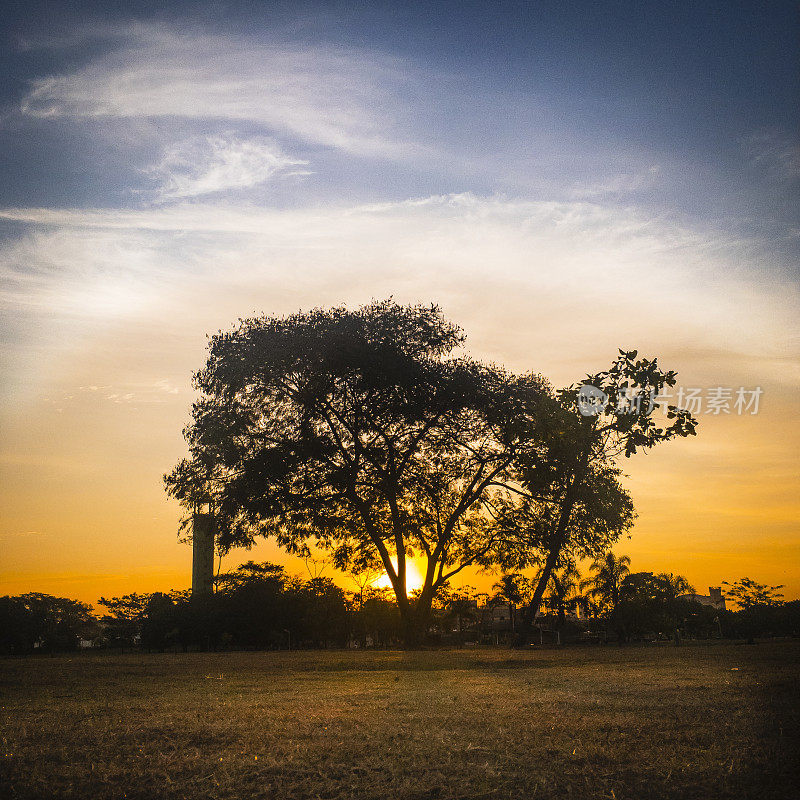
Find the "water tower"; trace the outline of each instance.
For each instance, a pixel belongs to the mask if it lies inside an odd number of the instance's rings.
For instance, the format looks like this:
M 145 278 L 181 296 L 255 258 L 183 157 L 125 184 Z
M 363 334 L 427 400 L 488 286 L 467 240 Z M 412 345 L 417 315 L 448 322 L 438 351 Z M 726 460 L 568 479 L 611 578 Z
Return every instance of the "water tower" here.
M 210 503 L 202 503 L 195 506 L 192 516 L 192 531 L 193 553 L 192 578 L 192 598 L 209 597 L 213 592 L 214 563 L 215 547 L 215 531 L 213 511 Z

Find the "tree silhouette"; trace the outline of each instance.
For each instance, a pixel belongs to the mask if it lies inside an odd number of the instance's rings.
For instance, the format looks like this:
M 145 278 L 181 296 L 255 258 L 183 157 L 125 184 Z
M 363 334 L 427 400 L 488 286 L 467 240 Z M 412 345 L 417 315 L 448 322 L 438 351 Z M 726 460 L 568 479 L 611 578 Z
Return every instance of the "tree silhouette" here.
M 656 577 L 664 582 L 665 587 L 670 600 L 676 600 L 681 595 L 694 593 L 695 589 L 684 576 L 678 575 L 671 573 L 660 573 Z
M 568 606 L 577 599 L 580 580 L 580 574 L 574 562 L 569 562 L 560 570 L 553 570 L 550 575 L 549 594 L 546 600 L 548 606 L 557 614 L 559 628 L 563 628 L 566 620 L 566 611 Z
M 623 578 L 630 573 L 629 567 L 631 562 L 630 557 L 625 555 L 618 557 L 612 552 L 608 552 L 605 556 L 592 562 L 589 569 L 592 574 L 580 584 L 582 589 L 588 588 L 590 596 L 597 599 L 601 602 L 601 607 L 612 612 L 620 603 Z
M 0 598 L 0 651 L 9 653 L 28 652 L 38 645 L 46 650 L 72 650 L 78 647 L 81 639 L 96 634 L 97 622 L 92 616 L 88 605 L 72 599 L 56 597 L 41 593 L 27 593 L 19 596 Z
M 455 621 L 459 637 L 459 643 L 463 642 L 463 635 L 465 628 L 465 623 L 474 622 L 477 618 L 477 593 L 474 587 L 464 586 L 452 590 L 446 586 L 440 589 L 437 595 L 438 604 L 443 608 L 446 614 L 445 618 L 451 622 Z
M 353 567 L 347 573 L 348 577 L 352 580 L 358 590 L 356 594 L 359 608 L 363 605 L 365 597 L 365 591 L 380 578 L 382 573 L 379 569 L 372 569 L 368 567 L 358 568 L 360 567 Z
M 512 469 L 515 460 L 540 461 L 545 451 L 544 441 L 560 428 L 561 409 L 543 380 L 534 376 L 513 376 L 500 369 L 450 355 L 465 339 L 459 329 L 444 319 L 438 307 L 404 307 L 387 300 L 352 311 L 340 308 L 302 313 L 284 319 L 265 317 L 243 321 L 235 330 L 212 337 L 207 366 L 194 376 L 202 397 L 193 405 L 193 422 L 185 431 L 191 455 L 164 478 L 169 492 L 190 508 L 200 499 L 213 503 L 220 549 L 251 545 L 258 535 L 272 536 L 291 553 L 307 552 L 309 542 L 330 553 L 335 566 L 344 569 L 380 566 L 390 579 L 409 642 L 424 630 L 435 591 L 467 565 L 498 563 L 517 529 L 508 523 L 520 488 Z M 427 560 L 422 589 L 415 601 L 407 596 L 406 560 L 415 553 Z
M 320 309 L 286 318 L 262 317 L 241 321 L 237 329 L 211 337 L 207 365 L 194 376 L 202 397 L 193 405 L 193 420 L 185 432 L 191 454 L 164 478 L 168 491 L 190 509 L 202 501 L 213 507 L 219 552 L 252 544 L 257 536 L 272 536 L 291 553 L 308 555 L 311 545 L 329 553 L 333 565 L 344 570 L 382 569 L 390 579 L 409 643 L 416 642 L 426 626 L 435 592 L 466 567 L 498 565 L 513 571 L 536 565 L 542 568 L 529 611 L 534 617 L 555 565 L 564 558 L 595 557 L 609 549 L 633 521 L 633 504 L 620 482 L 614 459 L 673 437 L 692 434 L 696 423 L 687 412 L 670 407 L 671 426 L 656 428 L 648 410 L 623 408 L 627 390 L 658 392 L 676 379 L 634 352 L 622 353 L 609 371 L 586 378 L 606 398 L 597 416 L 582 416 L 577 385 L 555 394 L 541 377 L 522 376 L 454 354 L 465 336 L 433 306 L 400 306 L 388 300 L 350 311 L 344 308 Z M 410 598 L 407 589 L 407 561 L 416 555 L 426 561 L 421 592 Z
M 530 581 L 524 575 L 517 573 L 506 573 L 493 585 L 492 590 L 495 594 L 494 600 L 500 600 L 508 604 L 512 633 L 516 630 L 516 608 L 520 607 L 528 599 L 531 590 Z
M 522 548 L 525 553 L 538 552 L 544 556 L 540 575 L 527 613 L 531 620 L 535 617 L 553 570 L 563 558 L 596 557 L 611 546 L 631 525 L 635 516 L 632 501 L 619 482 L 620 470 L 615 464 L 620 455 L 627 457 L 673 438 L 694 435 L 697 423 L 688 411 L 669 405 L 666 417 L 670 422 L 660 427 L 653 419 L 653 413 L 660 405 L 657 399 L 665 389 L 676 385 L 676 372 L 662 370 L 655 359 L 637 358 L 637 351 L 622 351 L 607 371 L 587 376 L 583 382 L 559 391 L 558 396 L 568 420 L 560 434 L 552 440 L 547 458 L 525 464 L 520 476 L 521 482 L 536 500 L 527 519 L 520 526 L 523 537 L 526 533 L 538 543 L 537 548 Z M 587 407 L 585 389 L 588 385 L 596 394 L 592 408 Z
M 150 596 L 145 594 L 132 593 L 121 597 L 108 598 L 102 597 L 98 600 L 98 605 L 104 606 L 108 612 L 101 618 L 106 628 L 106 636 L 110 643 L 118 646 L 122 649 L 134 646 L 140 637 L 142 623 Z
M 723 580 L 723 585 L 729 587 L 725 592 L 725 597 L 734 601 L 742 610 L 757 606 L 770 607 L 780 606 L 783 602 L 783 594 L 778 591 L 783 585 L 770 586 L 765 584 L 761 584 L 749 578 L 745 577 L 738 580 L 732 584 Z
M 639 636 L 645 633 L 672 635 L 677 646 L 681 643 L 680 624 L 690 611 L 689 604 L 678 599 L 679 595 L 692 588 L 683 576 L 668 574 L 655 575 L 651 572 L 625 573 L 619 584 L 618 600 L 609 613 L 609 618 L 616 628 L 620 642 L 626 641 L 633 636 Z

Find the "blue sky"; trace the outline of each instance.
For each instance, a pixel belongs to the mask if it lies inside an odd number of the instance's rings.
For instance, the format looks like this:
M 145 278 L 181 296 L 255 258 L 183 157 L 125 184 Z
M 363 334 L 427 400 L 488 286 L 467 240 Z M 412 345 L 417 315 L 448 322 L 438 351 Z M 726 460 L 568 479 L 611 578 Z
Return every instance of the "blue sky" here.
M 768 414 L 755 420 L 708 420 L 693 452 L 653 460 L 639 495 L 643 512 L 637 535 L 643 555 L 677 569 L 659 535 L 664 494 L 685 519 L 684 535 L 712 536 L 702 563 L 724 565 L 733 548 L 755 555 L 767 536 L 770 570 L 800 541 L 790 497 L 797 478 L 794 400 L 800 382 L 798 321 L 798 13 L 790 3 L 526 3 L 47 4 L 32 2 L 9 6 L 0 58 L 0 354 L 4 439 L 0 455 L 10 498 L 5 533 L 37 576 L 80 561 L 79 535 L 107 543 L 110 530 L 126 529 L 119 509 L 144 506 L 154 563 L 182 563 L 174 541 L 175 510 L 165 504 L 158 477 L 182 454 L 181 430 L 192 394 L 188 378 L 202 362 L 206 335 L 254 312 L 274 313 L 393 295 L 402 302 L 437 302 L 467 330 L 471 352 L 521 370 L 540 371 L 561 385 L 604 366 L 621 345 L 658 355 L 694 386 L 764 386 Z M 89 575 L 116 574 L 134 556 L 121 537 L 111 548 L 116 566 L 99 558 Z M 734 524 L 727 518 L 732 480 L 742 504 Z M 57 539 L 54 548 L 31 547 L 30 531 Z M 701 463 L 703 491 L 685 475 Z M 769 471 L 769 491 L 746 475 Z
M 3 149 L 15 157 L 3 159 L 0 198 L 4 205 L 130 206 L 153 186 L 146 171 L 169 139 L 221 130 L 272 136 L 291 151 L 314 159 L 317 177 L 297 187 L 272 187 L 268 199 L 274 203 L 308 202 L 309 196 L 374 200 L 463 191 L 571 199 L 587 185 L 613 199 L 735 223 L 748 232 L 773 237 L 774 245 L 790 249 L 798 219 L 791 192 L 797 188 L 797 13 L 792 4 L 716 3 L 460 3 L 406 4 L 268 4 L 254 14 L 252 4 L 140 5 L 136 15 L 114 16 L 103 3 L 66 11 L 53 5 L 21 4 L 16 18 L 7 19 L 7 45 L 2 65 Z M 306 56 L 293 69 L 317 71 L 319 81 L 354 78 L 353 91 L 331 97 L 331 104 L 356 117 L 345 132 L 355 140 L 346 148 L 340 139 L 232 103 L 216 111 L 212 96 L 189 117 L 179 101 L 152 108 L 145 97 L 133 107 L 84 104 L 73 96 L 82 77 L 85 93 L 96 88 L 103 65 L 121 72 L 155 55 L 167 70 L 193 63 L 189 51 L 198 37 L 208 41 L 195 55 L 211 80 L 210 53 L 232 42 L 245 75 L 236 75 L 236 58 L 221 60 L 216 78 L 240 87 L 235 78 L 255 78 L 264 50 L 299 48 Z M 75 82 L 31 98 L 36 82 L 72 75 Z M 178 46 L 171 59 L 158 35 L 171 35 Z M 133 129 L 144 116 L 152 122 L 149 130 Z M 385 149 L 367 139 L 386 139 Z

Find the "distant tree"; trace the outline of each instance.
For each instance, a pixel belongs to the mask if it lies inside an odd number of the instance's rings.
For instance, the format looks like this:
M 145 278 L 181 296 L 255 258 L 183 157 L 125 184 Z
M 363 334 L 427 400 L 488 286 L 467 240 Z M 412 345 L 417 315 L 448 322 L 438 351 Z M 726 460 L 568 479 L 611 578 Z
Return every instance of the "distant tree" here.
M 778 591 L 783 585 L 770 586 L 758 583 L 746 577 L 738 580 L 732 584 L 723 580 L 723 586 L 729 587 L 724 593 L 726 598 L 732 600 L 742 609 L 750 608 L 755 606 L 774 607 L 783 604 L 783 594 Z
M 404 307 L 387 300 L 352 311 L 340 308 L 302 313 L 286 318 L 267 317 L 245 320 L 234 331 L 213 336 L 207 366 L 194 376 L 202 396 L 193 406 L 193 421 L 186 431 L 191 455 L 164 478 L 169 492 L 190 508 L 200 501 L 213 503 L 221 549 L 251 545 L 258 535 L 274 536 L 289 552 L 306 553 L 310 542 L 330 552 L 337 568 L 380 567 L 390 578 L 409 642 L 417 641 L 426 625 L 434 595 L 443 584 L 469 565 L 497 563 L 514 526 L 497 523 L 508 518 L 519 487 L 511 467 L 523 454 L 531 464 L 544 449 L 543 441 L 559 429 L 561 409 L 544 381 L 536 376 L 513 376 L 500 369 L 451 354 L 465 340 L 459 328 L 444 319 L 438 307 Z M 427 561 L 421 592 L 414 601 L 407 592 L 407 559 L 420 553 Z
M 371 568 L 367 566 L 354 565 L 347 573 L 348 577 L 352 580 L 357 589 L 356 595 L 356 599 L 359 609 L 365 600 L 365 593 L 381 576 L 381 570 L 377 568 Z
M 618 605 L 621 599 L 622 581 L 630 571 L 630 557 L 626 556 L 616 557 L 613 552 L 608 552 L 605 556 L 592 562 L 589 569 L 592 574 L 580 583 L 581 588 L 589 590 L 588 595 L 600 601 L 602 611 L 612 612 Z
M 606 621 L 614 630 L 620 642 L 647 635 L 656 636 L 672 636 L 676 645 L 681 643 L 680 629 L 688 619 L 693 619 L 696 626 L 701 621 L 698 617 L 699 604 L 680 599 L 680 595 L 694 590 L 683 576 L 666 573 L 655 575 L 650 572 L 629 573 L 627 559 L 616 559 L 612 556 L 603 563 L 595 565 L 595 575 L 592 581 L 594 590 L 604 604 Z
M 777 617 L 776 623 L 776 630 L 779 635 L 796 637 L 800 636 L 800 600 L 796 600 L 783 603 L 774 609 Z
M 726 626 L 731 634 L 745 637 L 750 643 L 754 642 L 756 637 L 779 635 L 788 629 L 785 623 L 786 616 L 782 612 L 784 606 L 783 595 L 779 590 L 784 586 L 761 584 L 745 576 L 731 584 L 725 580 L 722 585 L 729 588 L 725 591 L 725 599 L 730 599 L 738 606 L 738 610 L 726 616 Z
M 667 593 L 672 600 L 676 600 L 681 595 L 694 593 L 695 589 L 684 576 L 678 575 L 671 573 L 660 573 L 657 577 L 664 582 Z
M 285 568 L 281 565 L 270 562 L 257 563 L 251 560 L 238 566 L 233 572 L 220 574 L 216 579 L 217 590 L 224 592 L 233 591 L 242 586 L 259 582 L 271 582 L 282 587 L 287 578 Z
M 492 587 L 494 602 L 503 602 L 508 604 L 509 616 L 512 633 L 516 631 L 516 609 L 529 599 L 531 588 L 530 580 L 525 576 L 519 573 L 504 573 L 499 580 Z
M 580 574 L 574 562 L 569 562 L 561 569 L 551 571 L 548 595 L 545 599 L 545 604 L 557 615 L 559 630 L 564 627 L 566 620 L 566 610 L 577 601 L 580 581 Z
M 662 583 L 665 607 L 665 617 L 672 630 L 675 645 L 681 645 L 681 627 L 686 625 L 687 621 L 693 617 L 699 623 L 698 616 L 702 617 L 702 613 L 697 610 L 698 604 L 681 598 L 682 595 L 693 594 L 695 589 L 684 576 L 668 573 L 661 573 L 656 577 Z
M 146 606 L 141 628 L 141 644 L 149 650 L 154 649 L 162 652 L 169 647 L 179 641 L 180 629 L 180 622 L 179 609 L 174 600 L 167 594 L 158 592 L 150 595 Z
M 370 587 L 365 590 L 363 602 L 355 614 L 354 630 L 365 647 L 369 638 L 374 646 L 387 646 L 403 637 L 398 607 L 391 597 L 391 590 Z
M 81 602 L 67 598 L 61 598 L 39 593 L 28 593 L 18 597 L 28 614 L 28 633 L 46 650 L 72 650 L 78 648 L 81 638 L 93 636 L 97 629 L 97 621 L 92 615 L 90 606 Z
M 318 577 L 310 580 L 302 586 L 306 601 L 306 634 L 312 645 L 318 647 L 328 647 L 332 645 L 343 646 L 348 640 L 350 631 L 348 610 L 343 590 L 328 578 Z
M 132 647 L 139 641 L 141 634 L 141 627 L 151 595 L 133 593 L 119 597 L 107 598 L 101 597 L 98 601 L 98 605 L 105 607 L 108 611 L 101 619 L 105 629 L 106 638 L 111 645 L 122 647 Z
M 459 643 L 463 642 L 463 636 L 466 628 L 477 619 L 478 614 L 477 607 L 477 590 L 471 586 L 462 586 L 455 589 L 444 585 L 437 594 L 437 603 L 444 612 L 444 619 L 448 624 L 448 632 L 453 630 L 452 626 L 455 625 L 455 630 L 458 634 Z
M 0 600 L 0 652 L 7 655 L 28 652 L 33 649 L 41 634 L 43 627 L 40 621 L 35 618 L 22 597 L 3 596 Z
M 677 622 L 673 612 L 671 587 L 668 581 L 650 572 L 626 573 L 619 582 L 617 601 L 609 611 L 607 617 L 609 622 L 615 630 L 620 643 L 647 635 L 656 636 L 667 633 L 676 636 Z
M 285 591 L 289 580 L 282 566 L 269 562 L 258 563 L 249 560 L 232 572 L 221 575 L 218 582 L 218 589 L 214 599 L 219 608 L 220 620 L 220 633 L 228 637 L 233 645 L 246 648 L 276 648 L 288 645 L 287 630 L 291 630 L 288 618 L 292 605 Z
M 722 635 L 722 617 L 724 613 L 712 606 L 704 605 L 696 601 L 683 598 L 679 598 L 676 604 L 676 608 L 680 627 L 688 637 L 697 639 L 718 637 Z

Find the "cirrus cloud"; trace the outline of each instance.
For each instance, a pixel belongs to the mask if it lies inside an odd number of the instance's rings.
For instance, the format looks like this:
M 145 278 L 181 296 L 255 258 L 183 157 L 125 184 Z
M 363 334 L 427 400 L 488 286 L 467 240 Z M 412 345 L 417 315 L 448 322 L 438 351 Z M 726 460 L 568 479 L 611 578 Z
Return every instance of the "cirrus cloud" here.
M 311 174 L 303 168 L 309 163 L 304 160 L 292 158 L 284 154 L 279 147 L 269 140 L 259 137 L 244 139 L 228 134 L 216 136 L 197 136 L 170 146 L 166 149 L 160 162 L 146 170 L 147 174 L 160 184 L 156 192 L 156 199 L 162 201 L 188 198 L 218 193 L 228 190 L 245 189 L 261 184 L 279 174 Z
M 365 155 L 396 156 L 415 148 L 402 139 L 403 95 L 415 81 L 412 67 L 399 59 L 360 50 L 328 47 L 320 44 L 293 44 L 228 36 L 222 33 L 175 31 L 137 23 L 107 34 L 120 45 L 77 70 L 36 79 L 21 104 L 22 113 L 35 117 L 132 118 L 140 117 L 206 120 L 213 119 L 253 123 L 275 133 L 288 135 L 310 143 Z

